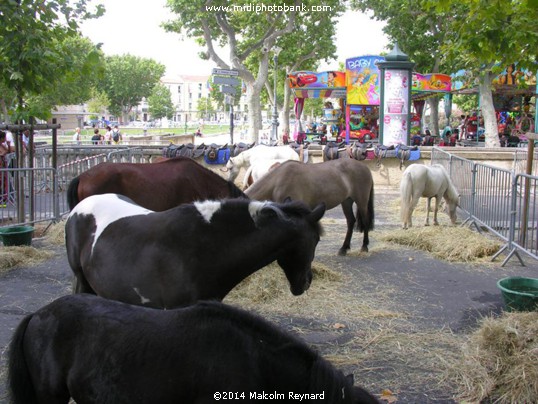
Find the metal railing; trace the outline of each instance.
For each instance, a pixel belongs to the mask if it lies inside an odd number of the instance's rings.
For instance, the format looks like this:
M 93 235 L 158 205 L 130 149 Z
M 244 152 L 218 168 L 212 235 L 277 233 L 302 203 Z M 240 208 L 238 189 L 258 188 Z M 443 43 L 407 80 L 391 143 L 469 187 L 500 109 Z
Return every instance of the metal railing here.
M 538 177 L 519 173 L 521 167 L 526 165 L 526 159 L 522 159 L 522 153 L 516 152 L 513 170 L 508 170 L 472 161 L 449 153 L 435 146 L 432 150 L 431 160 L 432 164 L 441 164 L 449 171 L 452 181 L 460 193 L 460 208 L 466 217 L 464 223 L 475 226 L 479 231 L 486 229 L 506 242 L 499 251 L 491 258 L 495 260 L 502 252 L 507 252 L 507 256 L 503 262 L 502 267 L 513 257 L 517 257 L 521 265 L 525 265 L 520 252 L 538 260 L 538 202 L 536 192 L 538 181 Z
M 69 184 L 72 179 L 94 166 L 103 162 L 131 162 L 142 163 L 146 161 L 141 148 L 115 147 L 89 147 L 87 148 L 61 148 L 57 158 L 58 162 L 57 169 L 51 167 L 51 161 L 50 150 L 36 149 L 32 168 L 17 168 L 16 161 L 11 154 L 5 162 L 4 168 L 0 168 L 0 227 L 6 227 L 23 224 L 35 224 L 41 222 L 56 222 L 69 212 L 66 195 Z

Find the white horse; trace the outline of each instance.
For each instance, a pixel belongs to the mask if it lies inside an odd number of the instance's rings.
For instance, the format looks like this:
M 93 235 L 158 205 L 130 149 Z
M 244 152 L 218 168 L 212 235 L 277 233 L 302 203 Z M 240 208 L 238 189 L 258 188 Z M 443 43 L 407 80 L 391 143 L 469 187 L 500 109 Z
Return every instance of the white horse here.
M 459 203 L 459 193 L 451 181 L 447 171 L 443 166 L 436 164 L 431 166 L 427 166 L 419 164 L 414 164 L 407 167 L 403 174 L 400 185 L 401 205 L 401 217 L 403 230 L 413 226 L 411 216 L 421 196 L 427 198 L 427 213 L 425 225 L 429 226 L 429 214 L 432 197 L 435 197 L 434 221 L 434 225 L 438 225 L 437 216 L 440 201 L 442 196 L 447 204 L 447 212 L 452 223 L 455 224 L 456 220 L 456 209 Z
M 252 161 L 250 167 L 246 170 L 243 182 L 243 190 L 247 189 L 251 185 L 262 177 L 268 172 L 272 169 L 276 167 L 287 160 L 283 159 L 268 159 L 266 160 L 262 160 Z
M 258 145 L 242 152 L 237 157 L 231 157 L 228 161 L 226 167 L 229 171 L 229 181 L 234 181 L 242 167 L 248 168 L 252 161 L 281 159 L 284 160 L 294 160 L 299 161 L 299 155 L 290 146 L 276 146 Z

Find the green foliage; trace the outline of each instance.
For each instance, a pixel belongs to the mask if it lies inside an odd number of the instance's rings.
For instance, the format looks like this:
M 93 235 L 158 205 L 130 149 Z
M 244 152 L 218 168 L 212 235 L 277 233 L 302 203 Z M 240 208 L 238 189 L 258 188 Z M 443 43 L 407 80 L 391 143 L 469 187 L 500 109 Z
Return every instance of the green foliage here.
M 171 99 L 171 94 L 170 89 L 166 86 L 159 83 L 152 90 L 151 94 L 148 98 L 148 111 L 153 119 L 160 119 L 164 117 L 170 119 L 173 117 L 175 109 Z
M 206 119 L 208 119 L 210 115 L 214 114 L 216 111 L 212 103 L 210 98 L 204 97 L 202 97 L 198 99 L 197 107 L 198 115 L 205 118 Z
M 460 110 L 465 114 L 469 114 L 473 111 L 476 111 L 478 108 L 478 98 L 476 94 L 471 94 L 469 95 L 465 94 L 460 95 L 453 95 L 453 104 L 457 105 Z
M 214 83 L 214 78 L 212 75 L 209 80 L 210 90 L 211 88 L 210 95 L 210 100 L 213 100 L 220 109 L 225 109 L 225 93 L 220 91 L 220 85 Z M 236 89 L 236 93 L 233 97 L 234 105 L 238 105 L 242 94 L 242 83 L 234 87 Z
M 90 98 L 87 104 L 88 112 L 92 113 L 92 119 L 99 118 L 104 115 L 110 103 L 107 96 L 102 90 L 97 90 L 98 87 L 94 87 L 91 92 Z M 95 114 L 95 117 L 93 117 L 93 114 Z
M 266 98 L 265 85 L 269 86 L 266 90 L 272 93 L 272 75 L 269 70 L 275 46 L 280 46 L 283 50 L 279 57 L 279 83 L 285 84 L 286 67 L 297 66 L 301 68 L 305 67 L 302 63 L 311 65 L 335 56 L 334 40 L 336 19 L 345 9 L 345 3 L 334 0 L 326 0 L 323 4 L 325 11 L 319 11 L 320 3 L 316 0 L 298 0 L 275 4 L 269 0 L 240 0 L 232 2 L 225 0 L 168 0 L 167 5 L 177 18 L 164 24 L 166 30 L 180 33 L 196 39 L 199 44 L 206 47 L 203 58 L 212 60 L 221 68 L 234 68 L 239 70 L 240 76 L 247 85 L 247 98 L 249 102 L 249 125 L 252 135 L 256 134 L 261 122 L 260 98 L 263 102 Z M 229 59 L 225 60 L 217 51 L 216 46 L 229 46 Z
M 16 102 L 15 120 L 20 119 L 29 120 L 31 114 L 40 114 L 40 109 L 35 109 L 27 104 L 27 100 L 33 97 L 34 106 L 47 104 L 46 97 L 53 93 L 62 81 L 73 72 L 70 62 L 71 55 L 67 53 L 69 40 L 78 36 L 79 23 L 83 20 L 101 15 L 105 9 L 99 5 L 94 13 L 87 12 L 87 0 L 51 0 L 46 2 L 35 0 L 20 1 L 4 0 L 0 6 L 1 23 L 0 28 L 0 83 L 15 94 Z M 43 97 L 36 101 L 37 96 Z
M 115 115 L 121 116 L 130 112 L 132 108 L 140 103 L 144 97 L 149 98 L 153 89 L 165 72 L 165 66 L 151 59 L 143 58 L 127 54 L 122 56 L 114 55 L 106 58 L 106 66 L 104 78 L 102 82 L 102 87 L 110 100 L 109 111 Z

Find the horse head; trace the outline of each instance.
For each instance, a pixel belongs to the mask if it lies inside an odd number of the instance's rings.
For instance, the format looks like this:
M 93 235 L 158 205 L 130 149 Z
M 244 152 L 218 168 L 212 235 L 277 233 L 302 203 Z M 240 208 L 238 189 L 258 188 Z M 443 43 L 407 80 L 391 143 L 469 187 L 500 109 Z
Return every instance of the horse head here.
M 449 217 L 453 226 L 456 224 L 457 215 L 456 211 L 460 201 L 460 196 L 456 188 L 453 184 L 448 176 L 448 187 L 444 198 L 447 204 L 446 210 Z
M 245 159 L 243 153 L 240 153 L 238 156 L 229 158 L 227 163 L 226 166 L 227 171 L 229 171 L 229 175 L 228 180 L 234 182 L 237 177 L 242 166 L 245 165 Z
M 325 204 L 321 203 L 311 211 L 302 202 L 292 202 L 279 205 L 291 223 L 296 237 L 291 244 L 288 242 L 286 248 L 283 252 L 277 259 L 277 262 L 284 272 L 290 285 L 290 289 L 293 295 L 300 295 L 309 288 L 312 280 L 312 276 L 311 265 L 315 255 L 315 250 L 322 234 L 323 230 L 319 222 L 323 216 L 326 209 Z

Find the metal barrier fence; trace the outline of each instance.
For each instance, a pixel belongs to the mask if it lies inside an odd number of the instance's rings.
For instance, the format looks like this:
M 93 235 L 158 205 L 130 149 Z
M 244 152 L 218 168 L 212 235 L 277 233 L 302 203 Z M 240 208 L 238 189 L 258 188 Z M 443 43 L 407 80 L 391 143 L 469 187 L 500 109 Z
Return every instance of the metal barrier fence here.
M 538 260 L 538 203 L 536 192 L 538 181 L 538 177 L 518 173 L 522 161 L 527 161 L 520 157 L 514 157 L 514 170 L 508 170 L 476 162 L 453 155 L 435 146 L 432 150 L 431 164 L 441 164 L 449 171 L 451 179 L 460 193 L 460 208 L 467 216 L 464 222 L 475 226 L 480 231 L 484 228 L 502 239 L 505 243 L 501 249 L 492 257 L 494 261 L 502 252 L 507 252 L 507 256 L 503 262 L 502 267 L 515 255 L 523 266 L 525 265 L 519 253 L 523 252 L 533 258 Z
M 117 148 L 90 147 L 86 148 L 61 148 L 57 158 L 58 163 L 56 170 L 51 167 L 51 150 L 37 149 L 33 163 L 34 167 L 28 168 L 16 168 L 16 161 L 11 154 L 6 161 L 5 168 L 0 168 L 0 227 L 5 227 L 23 224 L 33 224 L 41 222 L 56 222 L 69 212 L 66 196 L 68 186 L 71 180 L 97 164 L 108 161 L 113 162 L 145 162 L 144 156 L 140 148 Z

